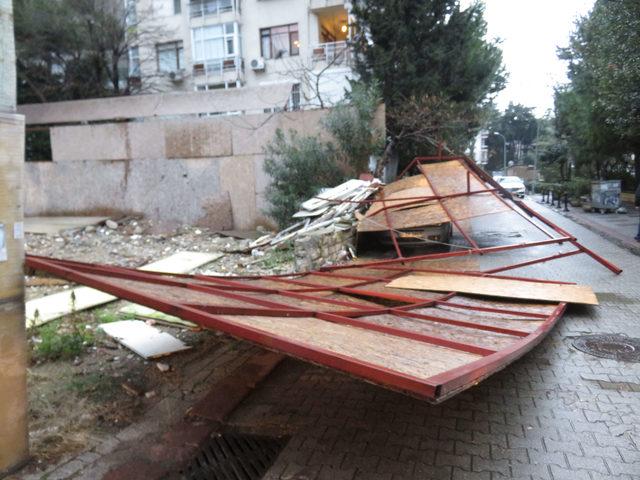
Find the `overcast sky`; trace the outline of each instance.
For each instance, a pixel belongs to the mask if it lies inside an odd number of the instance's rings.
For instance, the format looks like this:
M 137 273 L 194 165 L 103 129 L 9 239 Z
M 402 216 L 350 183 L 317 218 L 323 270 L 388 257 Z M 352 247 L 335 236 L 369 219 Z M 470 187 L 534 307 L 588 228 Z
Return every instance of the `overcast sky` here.
M 576 19 L 588 13 L 595 0 L 485 0 L 485 17 L 487 21 L 489 38 L 501 38 L 504 64 L 509 75 L 507 86 L 497 97 L 498 108 L 503 109 L 511 102 L 536 108 L 536 115 L 543 115 L 548 109 L 553 109 L 553 86 L 566 81 L 566 65 L 557 59 L 556 52 L 557 46 L 566 46 Z M 462 5 L 470 2 L 463 0 Z

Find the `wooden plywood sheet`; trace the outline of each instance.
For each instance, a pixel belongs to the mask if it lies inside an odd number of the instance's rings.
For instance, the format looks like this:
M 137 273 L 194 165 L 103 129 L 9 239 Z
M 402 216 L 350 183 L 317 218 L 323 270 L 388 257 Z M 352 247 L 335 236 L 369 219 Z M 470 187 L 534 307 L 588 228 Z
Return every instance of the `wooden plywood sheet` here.
M 400 373 L 424 379 L 482 358 L 478 355 L 417 341 L 359 328 L 322 321 L 311 317 L 300 317 L 234 316 L 222 315 L 218 317 L 237 324 L 248 326 L 285 339 L 353 358 Z
M 430 225 L 434 225 L 449 222 L 449 218 L 445 212 L 439 204 L 432 204 L 432 205 L 396 210 L 392 209 L 388 210 L 389 220 L 393 229 L 402 229 L 415 228 Z M 368 232 L 385 231 L 389 229 L 384 212 L 380 212 L 370 217 L 364 217 L 358 224 L 358 232 Z
M 444 196 L 462 193 L 486 190 L 489 187 L 472 175 L 468 175 L 469 169 L 457 160 L 452 161 L 421 165 L 420 169 L 429 179 L 440 195 Z M 443 201 L 453 217 L 459 220 L 485 215 L 512 211 L 495 193 L 485 193 L 444 199 Z
M 459 274 L 422 273 L 409 275 L 394 280 L 387 285 L 388 287 L 406 289 L 465 293 L 516 299 L 526 299 L 542 301 L 575 303 L 591 305 L 598 305 L 598 300 L 591 287 L 582 285 L 552 284 L 548 283 L 488 277 L 481 277 Z
M 101 324 L 99 328 L 120 343 L 144 358 L 156 358 L 192 348 L 180 340 L 167 333 L 138 320 L 125 320 L 116 322 Z
M 28 301 L 25 306 L 25 314 L 27 327 L 37 326 L 75 312 L 84 310 L 108 303 L 118 298 L 89 287 L 78 287 Z M 220 258 L 222 254 L 216 253 L 190 252 L 185 251 L 177 253 L 153 263 L 143 266 L 139 270 L 168 273 L 187 273 L 196 268 Z

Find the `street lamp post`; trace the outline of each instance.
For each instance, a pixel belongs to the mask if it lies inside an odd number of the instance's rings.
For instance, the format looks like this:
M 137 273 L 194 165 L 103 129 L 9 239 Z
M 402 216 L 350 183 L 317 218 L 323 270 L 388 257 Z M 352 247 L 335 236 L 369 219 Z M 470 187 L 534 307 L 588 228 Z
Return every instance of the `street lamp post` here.
M 506 140 L 505 136 L 498 132 L 493 132 L 493 134 L 502 137 L 503 141 L 503 174 L 506 175 L 507 173 L 506 151 Z

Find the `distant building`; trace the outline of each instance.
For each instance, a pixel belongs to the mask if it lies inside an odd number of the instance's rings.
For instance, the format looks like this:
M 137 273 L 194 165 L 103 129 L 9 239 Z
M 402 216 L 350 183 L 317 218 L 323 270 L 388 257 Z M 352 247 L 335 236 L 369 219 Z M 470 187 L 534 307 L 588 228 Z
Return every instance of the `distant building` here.
M 346 44 L 352 33 L 351 3 L 343 0 L 117 0 L 124 2 L 139 29 L 154 33 L 129 51 L 129 74 L 139 82 L 141 92 L 158 92 L 240 88 L 285 83 L 291 83 L 292 92 L 288 108 L 295 109 L 331 105 L 343 97 L 349 79 L 354 76 L 351 51 Z
M 488 149 L 486 143 L 487 138 L 489 134 L 488 130 L 482 130 L 479 131 L 475 138 L 474 142 L 472 155 L 476 163 L 482 166 L 488 164 Z

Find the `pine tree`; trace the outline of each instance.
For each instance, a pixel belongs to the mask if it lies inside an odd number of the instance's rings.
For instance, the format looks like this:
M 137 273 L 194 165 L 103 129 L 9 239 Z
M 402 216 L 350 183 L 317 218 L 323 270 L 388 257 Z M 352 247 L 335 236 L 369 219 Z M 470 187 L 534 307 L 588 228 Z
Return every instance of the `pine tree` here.
M 397 138 L 401 130 L 395 119 L 394 111 L 401 108 L 406 102 L 427 97 L 434 97 L 448 104 L 447 109 L 461 112 L 462 117 L 443 130 L 445 137 L 437 140 L 462 139 L 467 142 L 475 133 L 474 129 L 479 125 L 482 111 L 493 95 L 504 87 L 502 55 L 497 43 L 485 40 L 486 28 L 481 2 L 462 10 L 458 0 L 368 0 L 355 3 L 354 10 L 359 33 L 355 41 L 358 61 L 357 68 L 363 82 L 377 81 L 380 85 L 388 113 L 388 127 L 391 140 L 396 139 L 404 161 L 414 154 L 429 147 L 424 144 L 420 145 Z

